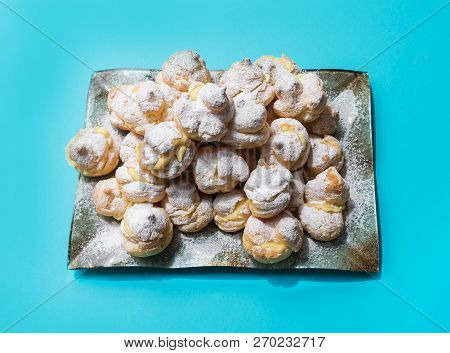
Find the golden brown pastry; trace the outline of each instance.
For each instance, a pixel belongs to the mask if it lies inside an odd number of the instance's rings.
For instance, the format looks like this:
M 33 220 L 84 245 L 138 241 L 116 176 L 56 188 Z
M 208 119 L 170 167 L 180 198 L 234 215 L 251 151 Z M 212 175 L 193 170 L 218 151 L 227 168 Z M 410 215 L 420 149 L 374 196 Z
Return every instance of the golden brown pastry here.
M 273 103 L 273 110 L 279 117 L 299 119 L 302 123 L 312 121 L 318 118 L 325 106 L 327 101 L 326 93 L 324 92 L 322 80 L 314 73 L 301 73 L 295 62 L 285 56 L 278 58 L 267 56 L 263 56 L 255 62 L 263 71 L 266 77 L 266 81 L 274 87 L 276 96 Z
M 173 114 L 178 125 L 184 132 L 191 139 L 203 142 L 220 141 L 225 134 L 228 126 L 234 115 L 234 108 L 233 103 L 226 94 L 225 89 L 211 83 L 205 84 L 196 84 L 191 87 L 189 93 L 184 93 L 175 103 L 173 109 Z
M 141 203 L 145 202 L 154 203 L 161 201 L 166 195 L 165 191 L 166 187 L 164 180 L 157 177 L 141 167 L 135 158 L 130 158 L 123 165 L 116 170 L 116 178 L 123 195 L 129 200 L 135 203 Z
M 302 92 L 300 101 L 301 109 L 301 113 L 295 117 L 303 123 L 310 122 L 316 120 L 325 108 L 327 101 L 327 97 L 323 87 L 323 83 L 316 73 L 302 73 L 297 76 L 302 86 Z
M 223 137 L 222 142 L 237 149 L 260 147 L 266 143 L 270 135 L 270 129 L 266 121 L 267 112 L 264 105 L 242 95 L 238 95 L 234 100 L 235 112 L 234 118 L 229 126 L 225 136 Z
M 295 118 L 300 115 L 305 108 L 302 100 L 303 88 L 298 76 L 289 73 L 283 75 L 278 78 L 275 84 L 275 94 L 277 99 L 274 102 L 273 108 L 275 113 L 279 116 L 285 118 Z
M 319 136 L 331 135 L 334 134 L 337 128 L 339 120 L 339 113 L 335 110 L 329 105 L 326 105 L 325 109 L 321 112 L 317 119 L 307 123 L 303 124 L 309 133 Z
M 66 158 L 69 164 L 77 169 L 82 175 L 89 176 L 101 176 L 106 175 L 115 169 L 119 161 L 119 150 L 115 141 L 106 129 L 99 127 L 91 128 L 81 129 L 71 140 L 66 147 Z
M 310 136 L 311 146 L 311 150 L 306 164 L 304 170 L 306 179 L 309 180 L 313 179 L 317 175 L 333 165 L 338 171 L 342 168 L 344 161 L 344 156 L 340 142 L 335 138 L 328 135 L 322 138 L 317 136 L 312 135 Z
M 305 229 L 312 238 L 321 241 L 329 241 L 335 239 L 341 235 L 344 229 L 344 220 L 342 212 L 349 197 L 349 190 L 344 180 L 333 166 L 323 172 L 317 175 L 315 179 L 309 181 L 305 187 L 305 197 L 306 203 L 299 208 L 299 217 Z
M 196 160 L 193 163 L 193 173 L 198 189 L 207 194 L 212 194 L 220 192 L 227 192 L 235 188 L 238 183 L 246 181 L 249 175 L 249 169 L 247 164 L 243 158 L 235 151 L 229 147 L 210 145 L 204 145 L 199 149 Z
M 295 118 L 301 113 L 304 108 L 304 106 L 301 101 L 301 97 L 303 90 L 302 85 L 297 74 L 300 72 L 297 66 L 291 59 L 284 55 L 280 59 L 273 56 L 263 56 L 254 63 L 261 68 L 264 73 L 266 82 L 270 85 L 274 87 L 275 97 L 273 104 L 270 108 L 277 116 L 285 118 Z M 269 120 L 273 120 L 271 112 Z
M 271 218 L 282 212 L 290 204 L 290 184 L 293 176 L 289 170 L 278 164 L 269 165 L 261 159 L 257 167 L 251 174 L 245 185 L 244 190 L 249 200 L 249 207 L 253 216 L 264 218 Z
M 306 163 L 310 151 L 311 145 L 308 133 L 302 124 L 298 120 L 286 118 L 281 118 L 272 122 L 271 127 L 271 137 L 267 143 L 261 150 L 261 158 L 265 160 L 268 163 L 278 163 L 292 171 L 299 169 Z
M 207 226 L 214 216 L 211 197 L 207 195 L 198 192 L 193 181 L 188 177 L 182 176 L 171 181 L 169 186 L 166 191 L 168 196 L 162 201 L 162 205 L 169 215 L 173 223 L 180 231 L 188 233 L 197 232 Z
M 300 72 L 300 70 L 296 63 L 290 58 L 283 54 L 279 57 L 267 55 L 258 58 L 255 62 L 256 65 L 261 68 L 265 77 L 265 81 L 274 86 L 279 78 L 287 74 L 291 74 L 296 75 Z
M 120 146 L 120 158 L 122 162 L 126 162 L 128 159 L 133 158 L 137 158 L 136 153 L 136 148 L 139 144 L 143 142 L 143 136 L 136 134 L 133 132 L 129 132 L 122 141 L 121 145 Z
M 303 234 L 303 230 L 299 221 L 293 217 L 291 213 L 287 211 L 283 211 L 282 213 L 273 218 L 267 219 L 262 219 L 252 216 L 248 220 L 243 233 L 242 243 L 246 252 L 259 262 L 264 263 L 277 263 L 289 257 L 293 252 L 297 252 L 301 249 Z
M 155 81 L 158 85 L 165 98 L 166 104 L 166 109 L 168 109 L 172 108 L 176 100 L 181 96 L 182 92 L 169 85 L 163 80 L 162 76 L 162 72 L 159 72 L 155 78 Z
M 162 121 L 162 116 L 166 106 L 165 98 L 157 83 L 149 80 L 140 82 L 130 85 L 120 85 L 111 89 L 109 93 L 107 102 L 110 112 L 110 118 L 111 124 L 120 129 L 132 131 L 139 135 L 144 135 L 146 126 Z
M 341 212 L 345 209 L 345 205 L 349 197 L 349 189 L 345 181 L 338 172 L 335 167 L 330 167 L 323 172 L 317 175 L 315 179 L 308 181 L 305 187 L 305 199 L 309 205 L 330 212 Z
M 226 88 L 226 93 L 231 97 L 235 97 L 245 95 L 250 99 L 265 106 L 267 106 L 273 99 L 275 94 L 273 88 L 265 81 L 265 77 L 261 68 L 252 63 L 250 59 L 246 58 L 239 62 L 236 62 L 232 64 L 229 70 L 225 71 L 220 81 L 220 85 Z
M 140 203 L 128 208 L 121 223 L 121 229 L 124 239 L 123 247 L 130 255 L 138 257 L 146 257 L 156 255 L 165 249 L 171 242 L 173 235 L 173 226 L 167 213 L 163 208 L 157 207 L 149 203 Z
M 125 198 L 120 189 L 115 178 L 112 178 L 104 180 L 100 180 L 96 185 L 93 190 L 93 200 L 96 211 L 101 215 L 113 217 L 118 220 L 121 220 L 126 210 L 130 205 L 132 203 Z
M 149 171 L 154 175 L 160 178 L 167 179 L 172 179 L 178 176 L 190 166 L 195 154 L 195 145 L 177 126 L 175 122 L 171 121 L 168 121 L 150 126 L 146 131 L 144 143 L 138 146 L 138 161 L 143 168 Z
M 336 212 L 326 212 L 321 209 L 305 204 L 300 206 L 298 216 L 304 228 L 313 239 L 321 241 L 330 241 L 335 239 L 341 235 L 344 229 L 344 221 L 342 212 L 334 213 Z
M 214 220 L 217 226 L 222 230 L 226 232 L 235 232 L 244 228 L 251 213 L 248 205 L 249 202 L 244 192 L 240 189 L 235 189 L 226 193 L 218 194 L 214 200 L 213 205 L 215 213 Z
M 186 92 L 191 84 L 198 82 L 205 83 L 211 82 L 211 77 L 204 61 L 199 54 L 191 50 L 177 52 L 171 55 L 162 67 L 161 76 L 162 80 L 168 85 L 180 91 Z

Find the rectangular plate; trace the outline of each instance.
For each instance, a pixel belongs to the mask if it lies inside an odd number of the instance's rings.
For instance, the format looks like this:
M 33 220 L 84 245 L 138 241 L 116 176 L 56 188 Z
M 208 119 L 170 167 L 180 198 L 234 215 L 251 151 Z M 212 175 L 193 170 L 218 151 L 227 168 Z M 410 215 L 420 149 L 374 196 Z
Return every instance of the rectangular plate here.
M 301 269 L 305 268 L 351 270 L 377 272 L 379 268 L 379 247 L 373 165 L 371 99 L 368 75 L 362 72 L 335 70 L 309 70 L 316 72 L 324 82 L 326 92 L 332 105 L 340 114 L 339 126 L 335 136 L 342 144 L 346 160 L 341 172 L 350 187 L 350 199 L 344 213 L 346 226 L 344 235 L 331 242 L 318 242 L 305 235 L 302 249 L 285 260 L 275 264 L 261 264 L 255 261 L 245 253 L 241 245 L 241 233 L 226 233 L 219 230 L 213 222 L 200 232 L 188 235 L 182 233 L 174 228 L 174 237 L 168 248 L 158 255 L 146 258 L 133 258 L 121 248 L 122 238 L 118 221 L 97 214 L 92 203 L 92 190 L 99 178 L 80 177 L 76 194 L 70 237 L 68 265 L 69 269 L 116 267 L 186 268 L 191 267 L 224 266 L 272 269 Z M 109 89 L 120 84 L 129 84 L 143 80 L 154 79 L 159 70 L 116 69 L 96 72 L 92 77 L 89 89 L 85 123 L 86 127 L 103 126 L 110 129 L 106 100 Z M 215 82 L 220 76 L 222 71 L 212 71 Z M 125 133 L 115 130 L 116 137 L 121 138 Z

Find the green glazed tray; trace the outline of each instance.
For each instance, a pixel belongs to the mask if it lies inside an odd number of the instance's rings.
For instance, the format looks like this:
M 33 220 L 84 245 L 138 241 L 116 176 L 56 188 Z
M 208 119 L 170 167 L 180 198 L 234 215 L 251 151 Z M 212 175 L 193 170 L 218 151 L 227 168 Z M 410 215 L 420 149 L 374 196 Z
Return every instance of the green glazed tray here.
M 373 160 L 371 99 L 369 79 L 367 73 L 354 71 L 336 70 L 306 70 L 316 72 L 322 80 L 332 106 L 339 111 L 340 118 L 338 130 L 334 136 L 342 143 L 346 161 L 341 173 L 350 187 L 350 198 L 345 211 L 345 231 L 342 236 L 331 242 L 321 242 L 313 240 L 306 233 L 302 249 L 297 253 L 293 253 L 287 260 L 274 264 L 261 264 L 255 261 L 245 253 L 241 245 L 242 232 L 226 233 L 218 229 L 213 222 L 198 233 L 185 234 L 175 229 L 172 242 L 161 254 L 147 258 L 135 258 L 127 254 L 122 248 L 122 240 L 119 222 L 97 214 L 92 201 L 92 190 L 99 178 L 80 177 L 76 194 L 69 242 L 68 265 L 69 269 L 116 267 L 177 268 L 223 266 L 272 269 L 330 269 L 377 272 L 379 268 L 379 241 L 376 206 Z M 112 128 L 109 123 L 106 99 L 110 89 L 119 84 L 130 84 L 141 80 L 154 79 L 159 70 L 115 69 L 94 73 L 90 83 L 85 121 L 85 127 L 103 126 L 112 129 L 116 138 L 123 138 L 124 133 Z M 213 80 L 217 81 L 223 71 L 212 71 Z

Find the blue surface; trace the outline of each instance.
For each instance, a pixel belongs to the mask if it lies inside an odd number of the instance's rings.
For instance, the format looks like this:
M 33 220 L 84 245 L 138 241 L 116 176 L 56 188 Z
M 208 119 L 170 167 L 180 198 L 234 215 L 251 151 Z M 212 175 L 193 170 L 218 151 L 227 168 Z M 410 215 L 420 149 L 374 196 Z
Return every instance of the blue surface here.
M 5 0 L 21 15 L 78 57 L 78 61 L 0 3 L 0 114 L 3 128 L 1 184 L 6 200 L 1 201 L 0 290 L 0 329 L 14 331 L 317 331 L 439 331 L 450 328 L 449 223 L 449 149 L 447 132 L 450 127 L 449 94 L 449 37 L 450 5 L 443 8 L 425 22 L 421 22 L 442 5 L 444 1 L 371 1 L 245 2 L 229 1 L 214 5 L 214 1 L 191 2 L 158 1 L 151 5 L 145 2 L 49 1 L 32 2 Z M 74 281 L 81 273 L 66 270 L 67 246 L 77 175 L 65 162 L 63 148 L 82 125 L 91 70 L 79 61 L 96 70 L 114 68 L 157 68 L 172 52 L 188 48 L 196 49 L 213 69 L 225 68 L 238 59 L 285 52 L 305 68 L 332 68 L 361 69 L 369 72 L 373 91 L 375 115 L 376 169 L 382 242 L 382 271 L 376 279 L 366 274 L 315 271 L 307 272 L 259 272 L 218 270 L 160 271 L 136 270 L 90 271 Z M 374 60 L 360 67 L 380 52 Z

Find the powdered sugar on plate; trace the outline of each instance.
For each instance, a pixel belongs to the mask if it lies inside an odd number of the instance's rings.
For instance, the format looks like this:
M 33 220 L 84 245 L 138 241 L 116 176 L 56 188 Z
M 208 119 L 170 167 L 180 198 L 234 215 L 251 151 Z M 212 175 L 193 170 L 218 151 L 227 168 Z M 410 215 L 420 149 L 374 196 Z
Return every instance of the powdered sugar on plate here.
M 346 126 L 350 126 L 358 115 L 358 111 L 356 105 L 356 98 L 352 90 L 346 89 L 337 96 L 330 104 L 333 108 L 339 112 L 339 115 L 343 122 L 345 122 Z
M 96 183 L 96 178 L 80 177 L 80 181 L 75 200 L 76 207 L 74 213 L 73 224 L 77 225 L 76 233 L 83 234 L 83 237 L 72 238 L 71 246 L 80 249 L 70 262 L 69 268 L 85 268 L 108 267 L 126 263 L 130 264 L 134 262 L 133 258 L 121 247 L 124 240 L 120 228 L 120 222 L 108 217 L 104 217 L 97 214 L 94 207 L 92 197 L 92 191 Z

